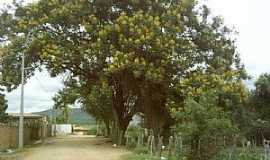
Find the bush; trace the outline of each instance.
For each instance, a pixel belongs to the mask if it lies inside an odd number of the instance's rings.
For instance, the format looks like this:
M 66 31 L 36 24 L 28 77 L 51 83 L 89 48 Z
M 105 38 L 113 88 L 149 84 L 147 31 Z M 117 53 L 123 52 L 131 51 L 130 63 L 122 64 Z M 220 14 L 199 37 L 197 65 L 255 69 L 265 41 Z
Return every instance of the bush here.
M 129 148 L 135 148 L 137 147 L 138 139 L 139 134 L 143 132 L 142 128 L 138 126 L 129 126 L 127 130 L 126 135 L 128 139 L 127 138 L 127 142 L 126 146 Z
M 216 102 L 217 102 L 215 95 L 210 94 L 203 97 L 196 101 L 192 99 L 188 99 L 185 103 L 184 110 L 180 112 L 175 112 L 174 117 L 180 122 L 175 127 L 175 131 L 182 133 L 182 136 L 185 141 L 183 142 L 189 147 L 186 151 L 189 160 L 208 160 L 210 159 L 223 149 L 222 140 L 220 137 L 232 137 L 235 132 L 236 132 L 236 128 L 232 124 L 231 118 L 230 118 L 229 114 L 225 112 L 217 106 Z
M 149 152 L 147 147 L 138 147 L 134 149 L 134 153 L 139 154 L 148 154 Z
M 89 130 L 87 131 L 87 135 L 96 135 L 97 133 L 97 126 L 96 125 L 94 126 L 89 127 Z
M 121 159 L 126 160 L 157 160 L 157 158 L 155 158 L 148 154 L 137 154 L 133 153 L 133 154 L 123 156 L 123 158 Z

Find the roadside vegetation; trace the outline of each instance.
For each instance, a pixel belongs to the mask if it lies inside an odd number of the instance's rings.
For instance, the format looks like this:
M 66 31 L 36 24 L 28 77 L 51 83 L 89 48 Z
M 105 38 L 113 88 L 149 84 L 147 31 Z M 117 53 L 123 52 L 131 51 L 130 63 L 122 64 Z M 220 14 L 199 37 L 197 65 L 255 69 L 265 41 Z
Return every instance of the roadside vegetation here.
M 124 1 L 102 0 L 93 1 L 85 0 L 68 1 L 50 0 L 41 0 L 25 5 L 16 1 L 12 7 L 14 12 L 2 11 L 0 17 L 0 38 L 3 44 L 0 48 L 2 84 L 9 90 L 16 89 L 20 83 L 21 52 L 26 54 L 27 79 L 31 77 L 37 69 L 45 69 L 49 71 L 52 77 L 64 74 L 68 75 L 64 83 L 65 87 L 54 97 L 55 107 L 63 110 L 63 121 L 67 121 L 68 106 L 79 102 L 85 111 L 94 116 L 99 125 L 96 134 L 110 137 L 115 145 L 125 145 L 129 148 L 135 149 L 135 154 L 129 159 L 147 159 L 151 157 L 194 160 L 226 159 L 227 155 L 231 159 L 243 157 L 256 160 L 258 152 L 257 148 L 270 146 L 265 139 L 270 139 L 269 122 L 270 76 L 267 74 L 260 76 L 255 85 L 256 89 L 249 91 L 243 83 L 249 79 L 236 48 L 235 31 L 225 25 L 222 18 L 211 14 L 207 6 L 203 5 L 196 0 L 174 0 L 168 1 L 136 0 Z M 133 126 L 129 124 L 135 115 L 139 115 L 141 119 L 139 124 Z M 250 152 L 246 151 L 246 147 L 252 148 Z

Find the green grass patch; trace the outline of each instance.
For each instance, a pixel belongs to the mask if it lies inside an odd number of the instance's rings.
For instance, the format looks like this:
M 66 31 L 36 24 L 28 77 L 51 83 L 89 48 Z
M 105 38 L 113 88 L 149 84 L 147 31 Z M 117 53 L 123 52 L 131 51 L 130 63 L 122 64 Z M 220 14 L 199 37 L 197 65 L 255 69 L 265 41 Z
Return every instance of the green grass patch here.
M 237 149 L 233 157 L 238 160 L 261 160 L 263 157 L 263 148 L 258 147 L 256 148 L 249 148 L 251 149 L 243 148 L 237 148 Z M 159 159 L 152 156 L 150 154 L 145 147 L 141 147 L 139 148 L 135 148 L 131 154 L 126 155 L 122 157 L 122 160 L 159 160 Z M 210 160 L 228 160 L 231 151 L 230 148 L 222 151 Z M 167 154 L 163 154 L 164 157 L 166 157 L 166 160 L 178 160 L 176 157 L 176 155 L 169 158 L 165 155 Z M 182 159 L 186 159 L 188 158 L 183 158 L 182 156 Z
M 132 153 L 128 155 L 124 155 L 122 158 L 122 160 L 157 160 L 157 159 L 148 154 L 140 154 Z
M 245 148 L 237 148 L 236 153 L 234 155 L 235 159 L 240 160 L 260 160 L 262 159 L 264 154 L 263 153 L 263 148 L 259 148 L 259 147 L 257 148 L 249 148 L 251 149 Z M 230 149 L 228 149 L 223 151 L 218 154 L 217 155 L 217 156 L 212 159 L 214 160 L 225 160 L 229 159 L 230 151 L 231 153 Z

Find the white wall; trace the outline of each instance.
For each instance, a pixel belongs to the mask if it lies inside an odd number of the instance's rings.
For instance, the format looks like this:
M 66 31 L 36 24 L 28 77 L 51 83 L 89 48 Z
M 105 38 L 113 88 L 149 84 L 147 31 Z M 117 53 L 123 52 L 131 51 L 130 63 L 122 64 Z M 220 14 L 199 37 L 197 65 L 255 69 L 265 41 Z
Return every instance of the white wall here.
M 57 125 L 52 125 L 52 135 L 56 134 L 57 135 L 67 135 L 72 134 L 72 125 L 70 124 L 55 124 Z

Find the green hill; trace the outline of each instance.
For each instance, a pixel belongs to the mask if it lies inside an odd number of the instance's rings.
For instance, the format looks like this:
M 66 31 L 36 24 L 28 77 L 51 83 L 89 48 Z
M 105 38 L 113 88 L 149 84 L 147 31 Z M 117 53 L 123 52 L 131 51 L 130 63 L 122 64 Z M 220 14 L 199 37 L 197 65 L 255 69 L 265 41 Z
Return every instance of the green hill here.
M 94 124 L 95 122 L 95 118 L 84 111 L 82 109 L 78 108 L 71 108 L 69 114 L 69 122 L 73 124 Z M 61 111 L 57 111 L 55 110 L 54 114 L 51 109 L 49 110 L 47 110 L 39 112 L 34 113 L 34 114 L 43 115 L 47 116 L 49 121 L 52 119 L 52 115 L 60 115 L 62 114 Z

